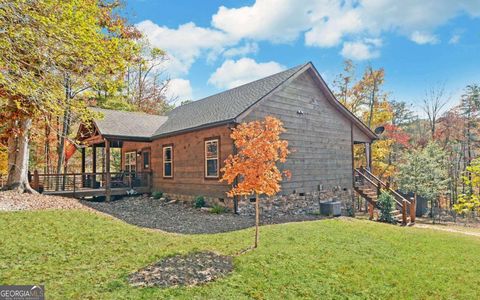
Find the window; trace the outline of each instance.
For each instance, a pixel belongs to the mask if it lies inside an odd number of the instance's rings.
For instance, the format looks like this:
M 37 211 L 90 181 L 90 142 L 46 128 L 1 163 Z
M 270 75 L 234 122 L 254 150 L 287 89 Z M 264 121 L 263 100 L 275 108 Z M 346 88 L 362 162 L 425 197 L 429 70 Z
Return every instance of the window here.
M 213 139 L 215 140 L 209 140 L 205 141 L 205 177 L 210 178 L 218 178 L 219 174 L 218 165 L 219 160 L 218 149 L 218 139 Z
M 150 152 L 143 152 L 143 169 L 149 169 L 150 167 Z
M 164 146 L 163 149 L 163 177 L 165 177 L 169 178 L 173 177 L 173 150 L 172 146 Z
M 136 152 L 134 151 L 132 152 L 126 152 L 125 155 L 125 171 L 128 172 L 135 172 L 136 170 Z

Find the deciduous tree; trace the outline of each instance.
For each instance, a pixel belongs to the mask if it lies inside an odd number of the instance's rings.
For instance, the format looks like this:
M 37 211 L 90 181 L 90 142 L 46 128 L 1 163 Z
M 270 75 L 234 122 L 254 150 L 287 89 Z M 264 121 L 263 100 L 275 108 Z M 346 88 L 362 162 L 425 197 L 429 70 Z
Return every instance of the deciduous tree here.
M 234 128 L 231 135 L 237 150 L 236 155 L 230 155 L 225 161 L 225 167 L 221 170 L 223 174 L 221 181 L 225 181 L 233 186 L 228 195 L 229 197 L 255 195 L 255 218 L 256 222 L 255 239 L 254 247 L 258 247 L 259 215 L 259 207 L 260 195 L 272 196 L 276 194 L 280 191 L 280 182 L 285 174 L 289 178 L 289 172 L 285 171 L 281 172 L 277 166 L 277 162 L 284 163 L 289 153 L 287 140 L 282 140 L 280 136 L 285 130 L 281 121 L 273 117 L 267 116 L 263 121 L 254 121 L 247 123 L 243 123 Z
M 107 83 L 124 72 L 127 62 L 137 50 L 132 38 L 136 35 L 136 30 L 116 14 L 116 2 L 89 0 L 80 1 L 70 0 L 61 1 L 49 0 L 32 1 L 28 0 L 17 0 L 4 3 L 0 7 L 0 89 L 1 106 L 0 111 L 0 120 L 2 124 L 7 124 L 1 134 L 8 136 L 8 188 L 24 191 L 32 191 L 27 180 L 29 139 L 32 123 L 40 117 L 49 116 L 65 116 L 65 112 L 76 112 L 79 118 L 86 120 L 89 116 L 84 101 L 71 101 L 73 88 L 71 82 L 66 86 L 66 78 L 77 78 L 95 84 L 99 82 L 112 89 L 116 86 Z M 109 80 L 99 80 L 101 74 Z

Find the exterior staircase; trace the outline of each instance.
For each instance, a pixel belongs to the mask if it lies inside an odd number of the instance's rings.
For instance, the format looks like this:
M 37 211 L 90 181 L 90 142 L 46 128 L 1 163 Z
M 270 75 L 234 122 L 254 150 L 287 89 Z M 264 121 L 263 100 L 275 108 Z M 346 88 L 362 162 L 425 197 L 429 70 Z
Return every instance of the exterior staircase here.
M 384 182 L 367 170 L 362 167 L 354 170 L 355 180 L 354 188 L 357 193 L 368 202 L 370 219 L 373 219 L 374 209 L 378 209 L 377 200 L 382 191 L 387 191 L 393 196 L 395 203 L 394 209 L 391 212 L 392 216 L 397 220 L 397 222 L 403 225 L 413 225 L 415 222 L 415 200 L 410 201 L 406 199 L 390 187 L 389 184 Z

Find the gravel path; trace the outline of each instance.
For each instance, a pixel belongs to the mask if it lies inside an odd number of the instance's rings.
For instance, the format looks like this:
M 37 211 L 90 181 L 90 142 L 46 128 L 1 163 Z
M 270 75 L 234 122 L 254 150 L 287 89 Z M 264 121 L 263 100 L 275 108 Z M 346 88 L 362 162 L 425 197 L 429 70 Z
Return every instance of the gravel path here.
M 0 211 L 8 211 L 31 210 L 67 209 L 83 209 L 92 210 L 83 205 L 76 199 L 38 194 L 19 193 L 12 191 L 0 191 Z
M 173 203 L 169 204 L 162 201 L 146 197 L 126 197 L 122 199 L 109 202 L 103 202 L 81 201 L 85 205 L 123 220 L 128 223 L 143 227 L 159 229 L 165 231 L 186 234 L 218 233 L 242 229 L 254 226 L 254 217 L 248 216 L 241 216 L 231 213 L 215 214 L 194 208 L 190 205 L 186 205 L 178 203 Z M 289 222 L 321 219 L 323 217 L 311 215 L 298 215 L 296 216 L 289 216 L 277 217 L 273 219 L 263 219 L 262 224 L 284 223 Z

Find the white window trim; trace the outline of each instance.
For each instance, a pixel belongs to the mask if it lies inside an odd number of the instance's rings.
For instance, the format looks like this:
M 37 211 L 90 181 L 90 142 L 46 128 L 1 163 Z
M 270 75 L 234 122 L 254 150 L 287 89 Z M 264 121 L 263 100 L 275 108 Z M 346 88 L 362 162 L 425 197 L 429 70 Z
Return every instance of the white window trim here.
M 219 139 L 213 139 L 209 140 L 206 140 L 204 144 L 204 154 L 205 174 L 205 178 L 219 178 Z M 207 144 L 212 143 L 212 142 L 216 142 L 217 144 L 217 149 L 216 158 L 207 158 Z M 217 160 L 217 166 L 216 175 L 208 175 L 208 160 Z
M 163 177 L 168 178 L 173 178 L 173 146 L 169 145 L 171 146 L 166 146 L 162 147 L 162 154 L 163 172 Z M 165 173 L 165 164 L 169 162 L 171 165 L 171 174 L 167 176 Z M 169 148 L 171 152 L 171 157 L 170 161 L 166 161 L 165 158 L 166 149 L 168 149 Z
M 137 172 L 136 171 L 137 167 L 137 160 L 136 151 L 127 151 L 129 152 L 125 152 L 125 171 L 131 173 L 132 171 L 131 168 L 128 170 L 127 171 L 127 166 L 131 167 L 133 165 L 134 167 L 135 165 L 135 171 L 132 172 Z M 132 164 L 129 158 L 127 161 L 127 157 L 129 157 L 130 155 L 130 158 L 133 157 L 134 163 Z

